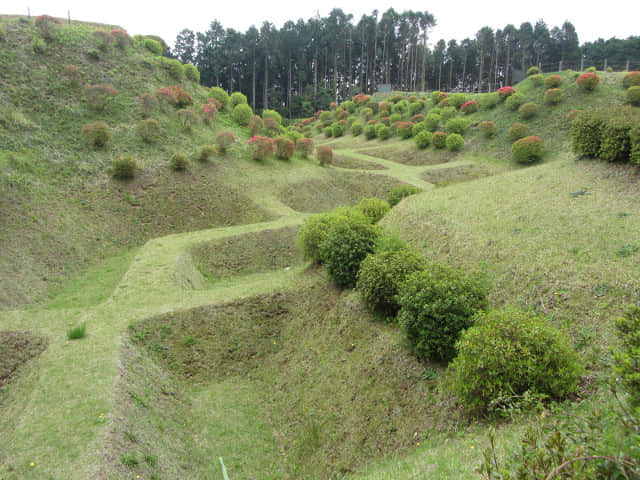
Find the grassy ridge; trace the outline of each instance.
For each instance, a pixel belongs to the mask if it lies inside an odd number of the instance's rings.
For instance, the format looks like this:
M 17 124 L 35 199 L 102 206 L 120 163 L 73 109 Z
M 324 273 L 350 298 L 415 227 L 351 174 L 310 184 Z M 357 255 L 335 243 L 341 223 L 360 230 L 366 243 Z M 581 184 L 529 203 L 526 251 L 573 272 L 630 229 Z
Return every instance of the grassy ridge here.
M 315 478 L 329 475 L 368 478 L 467 478 L 479 461 L 487 426 L 460 415 L 440 367 L 421 364 L 407 354 L 399 330 L 373 322 L 354 293 L 334 291 L 317 271 L 304 271 L 300 264 L 284 270 L 287 244 L 264 250 L 262 242 L 291 242 L 291 237 L 268 236 L 267 231 L 295 230 L 307 214 L 371 195 L 384 196 L 393 183 L 411 183 L 430 191 L 402 201 L 382 222 L 435 261 L 483 271 L 493 281 L 492 305 L 516 304 L 549 314 L 570 336 L 588 368 L 579 405 L 562 406 L 566 410 L 607 408 L 606 402 L 590 393 L 602 385 L 612 341 L 611 320 L 627 303 L 638 302 L 639 215 L 636 171 L 624 166 L 573 161 L 568 149 L 566 113 L 575 108 L 622 104 L 620 74 L 602 74 L 603 82 L 591 95 L 579 92 L 565 71 L 565 99 L 558 107 L 544 107 L 528 126 L 545 141 L 545 164 L 523 169 L 512 164 L 507 130 L 519 117 L 502 106 L 470 115 L 471 121 L 494 120 L 499 134 L 487 141 L 472 126 L 461 154 L 417 150 L 410 140 L 367 141 L 349 136 L 319 141 L 335 148 L 341 168 L 321 168 L 307 160 L 253 162 L 242 145 L 248 134 L 222 114 L 214 127 L 200 125 L 185 133 L 170 108 L 156 114 L 165 133 L 160 143 L 144 144 L 133 131 L 141 116 L 138 95 L 175 82 L 152 54 L 135 46 L 122 53 L 112 49 L 95 61 L 85 54 L 97 47 L 88 24 L 61 25 L 58 38 L 37 55 L 29 45 L 37 33 L 32 23 L 2 16 L 9 48 L 0 50 L 0 74 L 10 94 L 0 100 L 7 113 L 0 122 L 0 204 L 5 228 L 0 235 L 0 303 L 6 308 L 59 294 L 42 308 L 1 312 L 2 330 L 29 331 L 48 340 L 48 349 L 22 366 L 20 379 L 5 388 L 0 406 L 0 476 L 6 479 L 112 477 L 198 478 L 220 476 L 214 458 L 223 456 L 233 478 Z M 240 140 L 227 155 L 178 174 L 167 171 L 168 156 L 176 149 L 192 154 L 222 129 L 232 130 Z M 88 108 L 81 92 L 62 85 L 59 73 L 67 62 L 78 65 L 86 81 L 112 83 L 121 93 L 101 114 Z M 185 288 L 200 271 L 186 260 L 201 245 L 231 247 L 230 258 L 212 250 L 196 263 L 239 262 L 208 288 Z M 90 150 L 79 135 L 83 124 L 94 119 L 107 120 L 115 135 L 105 150 Z M 110 160 L 126 151 L 139 158 L 143 173 L 130 183 L 110 179 Z M 518 416 L 499 433 L 508 448 L 516 444 L 522 427 L 535 419 Z M 529 79 L 516 87 L 542 107 L 543 87 L 534 88 Z M 86 338 L 67 341 L 66 330 L 77 324 L 87 324 Z M 199 102 L 206 98 L 206 90 L 185 81 L 181 83 Z M 494 175 L 468 182 L 477 170 Z M 244 249 L 256 249 L 255 256 L 243 261 Z

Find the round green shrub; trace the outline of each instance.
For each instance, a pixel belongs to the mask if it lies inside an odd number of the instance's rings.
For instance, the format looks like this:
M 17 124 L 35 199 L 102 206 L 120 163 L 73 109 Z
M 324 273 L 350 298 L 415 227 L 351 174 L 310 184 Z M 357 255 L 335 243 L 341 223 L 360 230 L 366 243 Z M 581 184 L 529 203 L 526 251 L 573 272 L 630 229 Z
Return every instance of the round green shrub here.
M 340 287 L 351 288 L 355 286 L 361 263 L 368 254 L 373 253 L 379 232 L 377 227 L 369 223 L 367 219 L 352 216 L 348 217 L 341 216 L 330 224 L 327 230 L 326 237 L 320 245 L 320 254 L 321 260 L 325 267 L 329 278 Z
M 517 140 L 526 137 L 528 134 L 528 126 L 522 123 L 518 122 L 511 126 L 509 130 L 509 134 L 512 139 Z
M 450 118 L 446 123 L 445 129 L 447 133 L 451 134 L 453 133 L 461 135 L 465 133 L 469 126 L 469 121 L 462 117 Z
M 332 126 L 328 126 L 323 129 L 323 132 L 325 136 L 325 137 L 330 138 L 333 134 L 333 128 Z
M 474 325 L 463 333 L 457 346 L 458 354 L 450 367 L 453 374 L 453 389 L 463 403 L 473 410 L 487 412 L 493 402 L 504 396 L 519 396 L 528 392 L 561 400 L 576 391 L 583 370 L 565 334 L 551 326 L 547 318 L 512 308 L 477 314 L 474 320 Z
M 402 115 L 397 113 L 393 113 L 389 118 L 389 123 L 392 124 L 393 124 L 402 120 Z
M 512 153 L 516 161 L 521 164 L 530 164 L 540 159 L 543 153 L 543 148 L 542 141 L 536 136 L 528 136 L 515 141 L 512 145 Z
M 597 68 L 595 66 L 591 66 L 586 69 L 585 68 L 585 72 L 590 73 L 595 73 L 597 72 Z
M 186 64 L 183 66 L 184 72 L 184 74 L 187 79 L 193 82 L 198 83 L 200 82 L 200 73 L 198 69 L 195 65 L 191 64 Z
M 363 127 L 362 122 L 358 121 L 354 121 L 356 122 L 353 122 L 350 128 L 351 134 L 354 136 L 359 136 L 363 131 Z
M 351 208 L 347 207 L 340 207 L 331 211 L 307 217 L 296 235 L 296 245 L 302 253 L 304 259 L 309 260 L 315 263 L 321 263 L 321 254 L 320 245 L 324 242 L 330 225 L 336 221 L 337 217 L 344 216 L 358 216 L 362 222 L 366 222 L 366 220 L 361 212 L 357 212 Z
M 441 114 L 442 118 L 445 122 L 454 117 L 457 115 L 457 111 L 455 107 L 447 106 L 443 108 Z
M 197 159 L 201 162 L 207 162 L 217 154 L 216 148 L 212 145 L 202 145 L 199 150 L 197 155 Z
M 411 185 L 405 184 L 401 184 L 393 187 L 389 192 L 387 196 L 387 201 L 392 208 L 399 203 L 403 199 L 407 197 L 421 192 L 423 190 L 418 187 Z
M 455 133 L 452 133 L 447 136 L 446 141 L 446 146 L 449 151 L 457 151 L 461 150 L 464 145 L 463 137 L 459 134 Z
M 397 298 L 400 286 L 409 275 L 424 268 L 427 263 L 423 257 L 405 248 L 379 252 L 366 256 L 362 262 L 358 273 L 356 287 L 365 306 L 371 311 L 388 317 L 395 317 L 400 307 Z
M 397 103 L 393 105 L 392 110 L 393 113 L 401 116 L 402 119 L 402 115 L 408 110 L 408 103 L 406 100 L 402 100 Z
M 391 128 L 382 124 L 379 124 L 376 128 L 376 135 L 379 139 L 383 140 L 387 140 L 393 136 L 393 132 Z
M 357 106 L 355 102 L 350 100 L 349 100 L 342 102 L 340 106 L 345 110 L 352 114 L 356 112 Z
M 447 133 L 439 131 L 433 134 L 432 139 L 432 143 L 436 149 L 444 149 L 446 146 Z
M 277 137 L 274 141 L 275 154 L 276 158 L 283 160 L 290 160 L 293 156 L 295 149 L 295 144 L 290 138 L 284 137 Z
M 161 43 L 151 38 L 145 38 L 143 43 L 145 48 L 155 55 L 159 56 L 163 54 L 163 47 Z
M 130 155 L 124 155 L 114 159 L 112 165 L 112 174 L 114 178 L 121 180 L 126 180 L 134 178 L 135 174 L 137 170 L 137 162 L 135 158 Z
M 237 104 L 234 108 L 232 113 L 232 117 L 235 122 L 239 125 L 244 126 L 248 126 L 249 122 L 253 116 L 253 112 L 250 106 L 246 104 Z
M 544 99 L 545 104 L 550 105 L 555 105 L 561 102 L 562 98 L 562 89 L 556 88 L 551 88 L 545 92 Z
M 521 105 L 525 102 L 526 98 L 523 94 L 518 92 L 511 95 L 505 100 L 505 107 L 509 110 L 514 111 L 518 110 Z
M 494 122 L 490 121 L 484 121 L 479 124 L 479 128 L 482 134 L 487 138 L 494 136 L 497 130 L 496 124 Z
M 544 82 L 545 85 L 548 89 L 552 88 L 556 88 L 560 86 L 562 82 L 562 77 L 558 75 L 551 75 L 546 78 Z
M 482 109 L 488 110 L 496 107 L 499 101 L 499 96 L 497 92 L 491 92 L 483 94 L 479 97 L 479 103 Z
M 626 98 L 628 102 L 635 106 L 640 106 L 640 86 L 632 86 L 627 89 L 626 96 Z
M 448 361 L 455 356 L 455 345 L 461 332 L 472 325 L 472 316 L 487 307 L 486 290 L 478 278 L 462 271 L 447 266 L 431 265 L 422 270 L 411 274 L 399 288 L 399 302 L 400 308 L 398 319 L 404 330 L 413 352 L 420 357 Z
M 455 93 L 448 97 L 448 106 L 451 106 L 457 109 L 460 109 L 462 105 L 466 103 L 467 99 L 466 94 L 462 93 Z
M 166 59 L 163 64 L 168 71 L 170 76 L 174 79 L 180 81 L 184 78 L 184 66 L 179 60 L 175 59 Z
M 409 114 L 413 116 L 414 115 L 418 114 L 424 110 L 424 103 L 422 101 L 418 102 L 410 103 L 408 108 Z
M 424 123 L 426 130 L 433 133 L 438 129 L 442 121 L 442 116 L 434 113 L 429 113 L 425 118 L 423 123 Z
M 155 141 L 159 137 L 161 129 L 159 124 L 157 120 L 149 118 L 139 122 L 136 129 L 138 134 L 144 142 L 151 143 Z
M 539 87 L 543 85 L 544 83 L 544 78 L 542 74 L 536 74 L 529 77 L 529 78 L 531 82 L 534 87 Z
M 377 223 L 390 209 L 389 203 L 376 197 L 362 199 L 354 208 L 359 211 L 373 224 Z
M 433 134 L 430 131 L 424 130 L 418 133 L 415 137 L 415 141 L 416 145 L 419 149 L 424 149 L 428 147 L 432 141 Z
M 183 171 L 187 169 L 189 164 L 188 158 L 184 153 L 176 152 L 171 155 L 170 161 L 170 168 L 175 171 Z
M 90 123 L 83 128 L 83 134 L 88 142 L 89 146 L 96 147 L 103 147 L 108 141 L 111 137 L 111 134 L 109 128 L 106 123 L 99 121 Z
M 226 107 L 229 102 L 229 95 L 223 88 L 215 86 L 217 87 L 211 87 L 209 91 L 209 97 L 214 98 L 220 105 L 220 111 L 224 111 Z
M 640 86 L 640 71 L 632 71 L 625 74 L 622 81 L 622 86 L 626 89 L 632 86 Z
M 414 124 L 411 122 L 401 122 L 397 124 L 397 135 L 402 139 L 407 139 L 412 137 L 413 135 L 413 130 Z
M 535 66 L 531 66 L 527 71 L 527 76 L 529 76 L 536 75 L 541 73 L 541 70 L 537 67 Z
M 335 137 L 340 137 L 344 135 L 344 124 L 340 122 L 336 122 L 331 125 L 332 132 L 332 136 Z
M 233 92 L 230 96 L 229 100 L 232 108 L 242 104 L 248 104 L 247 96 L 240 92 Z
M 367 140 L 371 140 L 377 137 L 376 129 L 376 125 L 372 124 L 368 125 L 364 128 L 364 135 Z
M 423 122 L 424 118 L 421 120 L 423 121 L 415 122 L 412 128 L 412 136 L 416 136 L 417 135 L 421 132 L 426 130 L 425 126 Z
M 594 90 L 598 85 L 600 80 L 598 75 L 593 71 L 588 71 L 580 75 L 579 76 L 576 81 L 577 85 L 583 90 L 589 92 Z
M 264 109 L 266 110 L 263 110 L 262 115 L 263 120 L 270 119 L 272 119 L 276 121 L 278 125 L 282 125 L 282 117 L 277 111 L 268 109 Z M 329 113 L 331 116 L 331 112 L 326 112 Z
M 538 112 L 538 107 L 536 103 L 532 102 L 528 102 L 523 104 L 522 104 L 518 110 L 519 114 L 522 119 L 529 119 L 535 116 Z
M 432 91 L 430 95 L 431 102 L 435 105 L 437 105 L 442 99 L 446 98 L 446 94 L 442 92 L 438 91 Z
M 632 407 L 640 408 L 640 306 L 636 305 L 632 305 L 627 308 L 623 317 L 616 319 L 615 324 L 620 344 L 613 353 L 613 369 L 617 376 L 618 380 L 625 387 L 629 394 L 629 401 Z

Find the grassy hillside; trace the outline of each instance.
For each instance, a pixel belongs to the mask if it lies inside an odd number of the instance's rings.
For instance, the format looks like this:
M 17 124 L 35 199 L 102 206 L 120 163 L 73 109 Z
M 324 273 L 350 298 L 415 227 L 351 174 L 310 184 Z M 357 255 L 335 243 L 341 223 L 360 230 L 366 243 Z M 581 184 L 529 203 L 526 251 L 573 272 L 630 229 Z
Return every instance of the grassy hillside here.
M 547 315 L 568 335 L 586 370 L 578 394 L 560 406 L 546 406 L 542 417 L 590 416 L 613 407 L 607 391 L 614 319 L 628 303 L 637 303 L 640 214 L 637 171 L 629 166 L 576 159 L 569 149 L 569 111 L 624 104 L 620 73 L 600 73 L 602 83 L 588 94 L 576 87 L 573 72 L 561 72 L 564 99 L 556 106 L 543 105 L 544 88 L 527 79 L 515 89 L 540 107 L 537 115 L 526 121 L 530 133 L 544 139 L 543 160 L 526 169 L 512 161 L 509 127 L 522 118 L 503 103 L 470 114 L 461 152 L 417 148 L 412 139 L 367 140 L 361 135 L 326 136 L 323 123 L 366 121 L 364 106 L 346 114 L 341 108 L 287 129 L 291 136 L 314 133 L 314 143 L 333 147 L 334 162 L 322 168 L 314 157 L 256 162 L 245 144 L 250 134 L 223 111 L 211 125 L 199 122 L 186 130 L 172 105 L 144 113 L 142 96 L 176 84 L 191 95 L 195 111 L 208 100 L 208 90 L 174 72 L 142 36 L 123 47 L 103 45 L 105 25 L 56 23 L 48 31 L 21 17 L 1 17 L 0 75 L 7 94 L 0 97 L 0 293 L 0 477 L 9 479 L 74 478 L 220 478 L 219 456 L 223 458 L 231 478 L 361 478 L 366 479 L 469 478 L 481 459 L 491 425 L 496 427 L 500 452 L 514 450 L 526 426 L 540 424 L 536 415 L 514 409 L 499 424 L 469 416 L 453 395 L 446 366 L 413 357 L 400 330 L 366 312 L 356 291 L 341 291 L 329 283 L 322 268 L 305 265 L 295 247 L 295 234 L 306 216 L 373 195 L 384 199 L 394 184 L 411 184 L 424 190 L 393 208 L 380 223 L 433 261 L 483 273 L 491 285 L 491 306 L 518 305 Z M 201 145 L 213 144 L 219 131 L 231 131 L 239 141 L 207 163 L 195 159 Z M 104 148 L 89 147 L 82 133 L 85 124 L 106 121 L 113 135 Z M 112 160 L 127 153 L 137 158 L 140 169 L 133 180 L 123 181 L 112 178 Z M 108 84 L 118 91 L 102 110 L 90 105 L 89 85 Z M 160 138 L 145 143 L 136 128 L 146 114 L 160 123 Z M 186 153 L 191 163 L 185 172 L 168 168 L 174 151 Z M 496 123 L 496 136 L 482 137 L 477 124 L 489 120 Z M 422 94 L 421 115 L 440 107 Z M 75 66 L 82 79 L 70 83 L 67 65 Z M 85 326 L 84 338 L 71 339 L 70 329 Z M 412 118 L 406 107 L 400 107 L 402 122 Z

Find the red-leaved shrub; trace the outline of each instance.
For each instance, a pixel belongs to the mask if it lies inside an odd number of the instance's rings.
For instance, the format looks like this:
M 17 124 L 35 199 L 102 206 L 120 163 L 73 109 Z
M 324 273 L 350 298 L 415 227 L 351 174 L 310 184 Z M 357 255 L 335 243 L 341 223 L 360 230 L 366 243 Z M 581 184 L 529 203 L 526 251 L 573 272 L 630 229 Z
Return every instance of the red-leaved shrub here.
M 272 155 L 274 150 L 274 146 L 273 141 L 270 137 L 264 136 L 252 136 L 248 142 L 248 145 L 252 153 L 254 160 L 262 161 Z

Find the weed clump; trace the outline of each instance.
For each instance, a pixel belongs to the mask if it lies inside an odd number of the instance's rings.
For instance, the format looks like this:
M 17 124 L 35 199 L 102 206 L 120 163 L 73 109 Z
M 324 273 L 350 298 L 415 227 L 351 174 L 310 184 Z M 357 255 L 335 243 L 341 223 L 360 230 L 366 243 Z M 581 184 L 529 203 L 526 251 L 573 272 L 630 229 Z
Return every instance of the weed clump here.
M 197 159 L 201 162 L 207 162 L 217 154 L 216 148 L 212 145 L 202 145 L 199 150 L 197 155 Z
M 129 155 L 124 155 L 114 159 L 112 165 L 112 172 L 113 177 L 119 180 L 128 180 L 134 178 L 137 170 L 137 161 L 133 156 Z
M 111 137 L 111 134 L 108 126 L 106 123 L 99 121 L 90 123 L 83 128 L 83 134 L 88 142 L 89 146 L 94 147 L 104 147 Z
M 86 324 L 82 324 L 78 325 L 67 330 L 67 339 L 70 340 L 75 340 L 84 338 L 86 335 Z
M 491 121 L 484 121 L 479 124 L 479 128 L 484 137 L 489 138 L 494 136 L 496 132 L 497 128 L 495 123 Z
M 159 137 L 161 129 L 159 124 L 157 120 L 150 118 L 143 120 L 139 122 L 136 128 L 138 134 L 144 142 L 148 143 L 152 143 Z
M 174 171 L 184 171 L 188 168 L 189 162 L 188 158 L 184 153 L 176 152 L 171 155 L 170 161 L 170 165 L 169 163 L 170 168 Z
M 392 208 L 399 203 L 403 199 L 407 197 L 421 192 L 423 190 L 418 187 L 411 185 L 404 184 L 400 184 L 393 187 L 389 192 L 387 196 L 387 201 Z
M 199 115 L 194 111 L 190 109 L 180 109 L 177 113 L 177 117 L 181 124 L 185 132 L 189 132 L 193 126 L 199 122 Z
M 571 348 L 566 335 L 552 327 L 547 318 L 512 308 L 478 314 L 474 320 L 474 325 L 462 334 L 457 347 L 458 355 L 451 365 L 453 373 L 453 389 L 462 401 L 472 410 L 486 412 L 504 396 L 517 397 L 530 393 L 547 398 L 561 399 L 576 391 L 582 370 L 575 353 Z
M 118 94 L 118 91 L 113 87 L 109 85 L 91 85 L 86 88 L 86 95 L 89 106 L 96 110 L 101 112 L 105 110 L 106 106 L 113 101 Z

